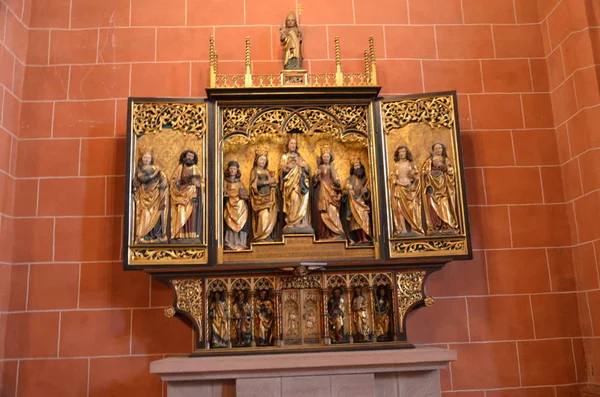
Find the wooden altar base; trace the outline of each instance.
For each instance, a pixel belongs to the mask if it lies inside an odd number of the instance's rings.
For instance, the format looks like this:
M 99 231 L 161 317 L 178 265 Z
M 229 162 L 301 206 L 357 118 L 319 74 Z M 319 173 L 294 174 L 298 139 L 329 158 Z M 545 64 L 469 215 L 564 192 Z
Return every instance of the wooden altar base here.
M 445 367 L 448 362 L 456 360 L 456 351 L 444 349 L 419 347 L 421 348 L 380 351 L 360 351 L 264 355 L 248 357 L 177 357 L 151 362 L 150 371 L 159 375 L 167 383 L 168 397 L 216 396 L 223 397 L 435 397 L 440 396 L 439 370 Z

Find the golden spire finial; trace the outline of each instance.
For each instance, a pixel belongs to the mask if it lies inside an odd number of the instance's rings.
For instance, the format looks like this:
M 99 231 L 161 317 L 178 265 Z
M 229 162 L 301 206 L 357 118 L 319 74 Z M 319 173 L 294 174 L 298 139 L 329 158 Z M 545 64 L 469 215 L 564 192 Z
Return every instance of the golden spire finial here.
M 343 75 L 341 69 L 341 53 L 339 40 L 339 36 L 335 36 L 334 40 L 335 54 L 335 60 L 336 68 L 335 81 L 336 85 L 341 86 L 343 85 Z
M 245 86 L 247 87 L 251 87 L 252 85 L 251 58 L 251 52 L 250 37 L 246 35 L 245 44 L 245 65 L 246 69 L 245 70 Z
M 370 82 L 371 78 L 370 73 L 370 59 L 369 54 L 367 50 L 365 50 L 364 53 L 364 68 L 365 76 L 367 81 Z
M 371 80 L 371 84 L 376 85 L 377 85 L 377 78 L 376 67 L 375 58 L 374 41 L 373 36 L 369 36 L 369 56 L 370 64 Z
M 210 87 L 216 87 L 217 62 L 217 58 L 215 48 L 214 36 L 212 34 L 209 39 L 209 83 Z

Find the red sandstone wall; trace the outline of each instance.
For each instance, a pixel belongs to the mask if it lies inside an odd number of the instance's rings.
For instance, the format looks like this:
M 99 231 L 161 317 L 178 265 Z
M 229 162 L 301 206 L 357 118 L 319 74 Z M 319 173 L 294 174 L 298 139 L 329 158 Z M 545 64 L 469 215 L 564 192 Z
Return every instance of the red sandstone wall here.
M 585 10 L 583 0 L 539 0 L 539 10 L 534 0 L 305 0 L 302 23 L 311 73 L 333 69 L 333 36 L 340 35 L 345 70 L 360 70 L 368 35 L 374 35 L 381 83 L 386 94 L 458 89 L 474 247 L 474 261 L 451 264 L 430 279 L 429 291 L 438 302 L 409 316 L 409 340 L 458 349 L 459 360 L 442 374 L 442 387 L 448 397 L 575 397 L 576 384 L 586 382 L 598 345 L 593 337 L 600 329 L 597 261 L 600 236 L 587 215 L 598 210 L 598 180 L 584 171 L 595 168 L 593 118 L 598 109 L 591 84 L 599 54 L 579 62 L 581 30 L 598 41 L 598 12 L 588 0 L 587 22 L 571 23 L 572 10 Z M 0 189 L 14 177 L 15 204 L 0 225 L 0 244 L 8 245 L 4 236 L 15 236 L 12 256 L 0 249 L 0 260 L 13 264 L 10 305 L 0 306 L 0 325 L 7 329 L 0 396 L 53 396 L 162 396 L 161 380 L 148 374 L 148 363 L 165 355 L 191 351 L 192 332 L 177 320 L 164 318 L 163 307 L 171 303 L 169 291 L 143 274 L 120 271 L 126 96 L 203 96 L 207 78 L 207 37 L 214 33 L 222 72 L 243 72 L 244 36 L 251 35 L 255 73 L 279 71 L 277 29 L 296 1 L 235 0 L 224 2 L 195 0 L 4 0 L 0 3 L 0 44 L 11 51 L 0 58 L 1 70 L 9 70 L 14 55 L 14 81 L 1 72 L 3 113 L 0 135 Z M 13 169 L 3 156 L 13 147 Z
M 600 60 L 600 2 L 593 0 L 562 0 L 553 10 L 548 6 L 546 22 L 548 28 L 554 25 L 556 29 L 549 29 L 545 44 L 549 74 L 549 86 L 551 93 L 557 139 L 560 169 L 564 184 L 564 200 L 567 206 L 571 228 L 574 232 L 570 247 L 563 247 L 563 251 L 573 260 L 564 264 L 573 267 L 576 287 L 588 379 L 591 383 L 600 384 L 600 338 L 600 293 L 598 281 L 598 264 L 600 260 L 600 173 Z

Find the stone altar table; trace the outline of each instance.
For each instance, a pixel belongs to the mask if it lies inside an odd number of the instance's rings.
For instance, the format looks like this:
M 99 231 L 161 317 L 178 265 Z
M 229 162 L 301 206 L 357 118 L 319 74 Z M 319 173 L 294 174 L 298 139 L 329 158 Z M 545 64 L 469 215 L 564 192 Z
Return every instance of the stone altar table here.
M 357 351 L 287 354 L 271 354 L 243 356 L 180 357 L 168 358 L 151 363 L 150 372 L 160 375 L 167 384 L 168 397 L 351 397 L 437 397 L 441 395 L 438 371 L 457 358 L 454 350 L 425 347 L 410 349 Z

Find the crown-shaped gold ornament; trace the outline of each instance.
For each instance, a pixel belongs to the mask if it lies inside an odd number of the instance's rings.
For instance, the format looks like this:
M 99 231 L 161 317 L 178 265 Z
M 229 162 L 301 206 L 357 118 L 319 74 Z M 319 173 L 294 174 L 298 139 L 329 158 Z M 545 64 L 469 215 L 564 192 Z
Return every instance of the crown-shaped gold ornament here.
M 268 148 L 266 147 L 258 147 L 255 152 L 256 156 L 268 156 Z
M 324 145 L 322 146 L 321 147 L 321 155 L 325 154 L 326 153 L 331 154 L 332 150 L 332 147 L 329 145 Z

